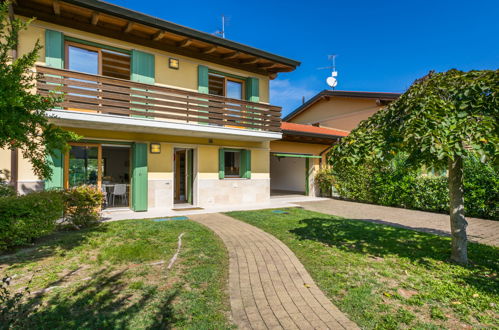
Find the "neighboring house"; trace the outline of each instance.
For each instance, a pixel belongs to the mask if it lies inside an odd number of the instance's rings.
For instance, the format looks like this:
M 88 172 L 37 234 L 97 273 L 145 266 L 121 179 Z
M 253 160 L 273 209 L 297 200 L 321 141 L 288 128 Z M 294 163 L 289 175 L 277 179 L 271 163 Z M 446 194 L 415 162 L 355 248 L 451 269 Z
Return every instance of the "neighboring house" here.
M 93 0 L 25 0 L 14 2 L 14 11 L 17 16 L 38 18 L 20 36 L 19 54 L 31 50 L 37 38 L 44 48 L 35 69 L 44 76 L 37 86 L 37 92 L 44 95 L 53 90 L 65 93 L 65 101 L 49 113 L 52 122 L 84 137 L 72 146 L 66 155 L 54 149 L 52 177 L 43 183 L 35 176 L 28 161 L 14 152 L 0 149 L 0 167 L 11 171 L 13 182 L 21 193 L 47 188 L 67 188 L 84 184 L 97 185 L 107 193 L 107 207 L 129 207 L 137 212 L 156 207 L 168 208 L 261 203 L 268 202 L 270 195 L 270 142 L 281 139 L 281 108 L 269 104 L 269 81 L 279 73 L 294 71 L 299 62 L 104 2 Z
M 282 139 L 270 142 L 270 176 L 271 180 L 270 185 L 272 194 L 276 195 L 287 194 L 300 194 L 316 196 L 320 193 L 317 188 L 315 182 L 315 175 L 326 163 L 326 154 L 334 143 L 338 142 L 341 137 L 348 135 L 346 132 L 322 127 L 284 122 L 281 124 L 283 136 Z
M 392 101 L 399 97 L 399 93 L 340 91 L 324 90 L 284 117 L 282 125 L 283 135 L 282 140 L 270 142 L 271 160 L 270 165 L 271 189 L 273 194 L 299 193 L 307 195 L 320 195 L 314 180 L 316 173 L 326 165 L 326 154 L 330 147 L 342 137 L 348 135 L 361 121 L 366 119 Z
M 283 121 L 296 123 L 313 125 L 332 128 L 349 132 L 356 127 L 363 120 L 368 118 L 389 103 L 398 98 L 402 94 L 396 93 L 344 91 L 324 90 L 316 95 L 299 107 L 283 118 Z

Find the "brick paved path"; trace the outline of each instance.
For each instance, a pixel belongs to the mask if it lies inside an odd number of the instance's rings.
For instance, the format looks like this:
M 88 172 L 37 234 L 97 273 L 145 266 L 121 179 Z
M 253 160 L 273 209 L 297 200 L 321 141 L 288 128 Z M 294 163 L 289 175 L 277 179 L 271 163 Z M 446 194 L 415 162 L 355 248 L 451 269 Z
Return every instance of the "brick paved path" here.
M 358 329 L 355 323 L 351 321 L 331 303 L 315 284 L 303 266 L 289 248 L 273 236 L 255 227 L 222 214 L 204 214 L 189 216 L 194 220 L 208 227 L 221 237 L 228 249 L 230 261 L 229 278 L 230 301 L 233 319 L 240 329 Z
M 345 201 L 333 199 L 314 202 L 303 202 L 295 203 L 307 209 L 327 214 L 335 215 L 351 219 L 361 220 L 404 228 L 446 236 L 450 236 L 450 226 L 449 215 L 420 211 L 389 207 Z M 484 244 L 499 246 L 499 221 L 487 220 L 475 218 L 467 218 L 468 224 L 467 231 L 469 240 Z

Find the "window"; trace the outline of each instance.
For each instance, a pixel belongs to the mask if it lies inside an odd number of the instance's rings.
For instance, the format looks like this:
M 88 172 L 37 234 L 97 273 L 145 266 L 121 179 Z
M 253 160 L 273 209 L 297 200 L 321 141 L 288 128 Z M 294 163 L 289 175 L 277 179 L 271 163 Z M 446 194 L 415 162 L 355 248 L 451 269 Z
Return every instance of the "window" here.
M 72 42 L 66 42 L 66 69 L 76 71 L 92 74 L 99 74 L 110 77 L 125 79 L 130 79 L 130 55 L 125 53 L 120 52 L 99 47 L 89 46 Z
M 244 81 L 234 78 L 212 73 L 208 74 L 208 86 L 209 94 L 231 98 L 238 99 L 244 99 L 243 87 L 244 89 Z
M 225 177 L 237 177 L 235 178 L 241 177 L 241 151 L 224 151 L 224 169 Z
M 251 151 L 244 149 L 225 149 L 221 148 L 219 151 L 219 179 L 232 178 L 240 178 L 251 179 Z

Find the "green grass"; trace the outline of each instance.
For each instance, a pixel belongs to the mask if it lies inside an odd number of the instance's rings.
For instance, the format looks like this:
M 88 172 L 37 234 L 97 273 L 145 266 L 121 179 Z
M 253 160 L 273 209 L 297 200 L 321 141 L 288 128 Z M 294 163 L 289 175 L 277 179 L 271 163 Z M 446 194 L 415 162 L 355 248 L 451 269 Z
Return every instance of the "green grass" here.
M 296 208 L 287 210 L 290 214 L 276 214 L 268 210 L 227 213 L 232 217 L 242 220 L 274 235 L 291 248 L 326 295 L 344 312 L 361 327 L 367 329 L 386 329 L 409 328 L 423 329 L 475 327 L 499 328 L 499 249 L 495 247 L 470 243 L 469 248 L 470 267 L 463 267 L 449 262 L 450 238 L 393 227 L 346 219 Z
M 211 231 L 193 221 L 154 222 L 150 220 L 129 220 L 102 224 L 96 228 L 75 232 L 62 232 L 49 237 L 31 247 L 12 254 L 0 256 L 0 275 L 15 275 L 11 289 L 15 290 L 25 287 L 29 280 L 33 276 L 30 288 L 32 293 L 24 305 L 37 311 L 21 322 L 18 327 L 44 329 L 102 329 L 107 328 L 144 329 L 167 328 L 212 329 L 232 328 L 229 318 L 230 309 L 226 286 L 228 274 L 228 256 L 223 244 Z M 167 271 L 167 266 L 177 247 L 177 238 L 180 233 L 184 233 L 181 252 L 172 270 Z M 54 288 L 39 295 L 34 292 L 50 287 Z

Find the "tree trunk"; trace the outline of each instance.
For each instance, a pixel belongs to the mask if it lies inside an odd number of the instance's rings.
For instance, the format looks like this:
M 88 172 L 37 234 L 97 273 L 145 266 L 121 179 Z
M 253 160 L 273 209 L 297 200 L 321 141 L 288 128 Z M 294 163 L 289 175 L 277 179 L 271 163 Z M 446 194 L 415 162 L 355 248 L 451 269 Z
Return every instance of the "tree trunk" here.
M 452 241 L 452 248 L 451 259 L 456 262 L 462 264 L 468 264 L 467 249 L 467 239 L 466 228 L 468 224 L 465 218 L 464 209 L 463 174 L 463 159 L 459 156 L 453 161 L 449 160 L 448 167 L 448 177 L 450 206 L 450 217 Z

